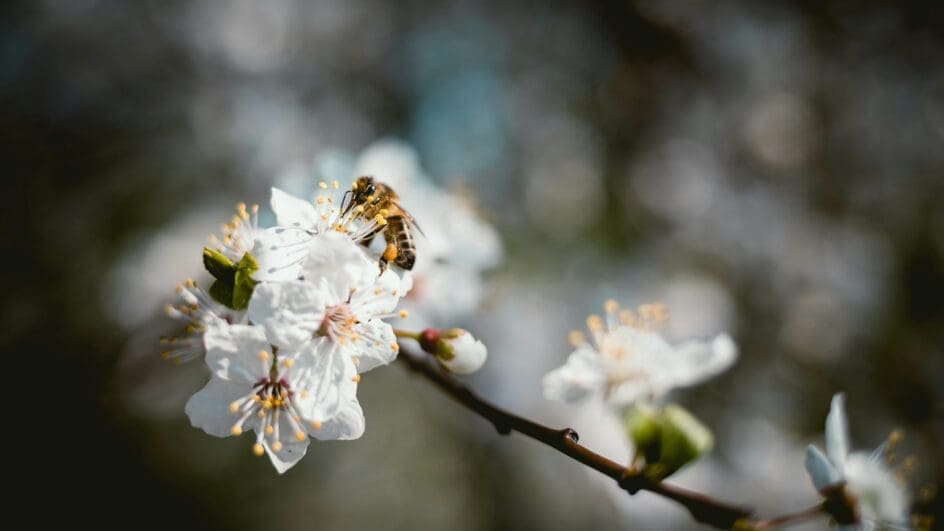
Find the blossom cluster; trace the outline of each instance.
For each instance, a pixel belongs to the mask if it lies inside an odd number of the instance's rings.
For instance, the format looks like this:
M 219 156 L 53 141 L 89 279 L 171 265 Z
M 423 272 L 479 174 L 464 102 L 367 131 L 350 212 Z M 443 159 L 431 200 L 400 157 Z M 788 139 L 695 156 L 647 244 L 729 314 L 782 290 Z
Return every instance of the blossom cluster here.
M 215 280 L 206 291 L 190 280 L 178 288 L 182 304 L 167 308 L 171 315 L 187 321 L 186 335 L 168 340 L 164 356 L 179 362 L 204 355 L 211 374 L 208 384 L 191 398 L 185 407 L 192 424 L 217 437 L 255 432 L 254 454 L 267 456 L 281 474 L 305 455 L 310 437 L 325 440 L 357 439 L 365 430 L 365 418 L 356 394 L 362 373 L 395 360 L 399 347 L 392 326 L 385 320 L 399 315 L 398 302 L 411 289 L 412 275 L 382 268 L 360 243 L 387 222 L 382 216 L 366 219 L 353 209 L 341 210 L 342 189 L 338 181 L 320 184 L 318 195 L 310 202 L 273 188 L 271 203 L 278 223 L 272 228 L 259 228 L 257 207 L 239 206 L 236 214 L 204 251 L 204 264 Z

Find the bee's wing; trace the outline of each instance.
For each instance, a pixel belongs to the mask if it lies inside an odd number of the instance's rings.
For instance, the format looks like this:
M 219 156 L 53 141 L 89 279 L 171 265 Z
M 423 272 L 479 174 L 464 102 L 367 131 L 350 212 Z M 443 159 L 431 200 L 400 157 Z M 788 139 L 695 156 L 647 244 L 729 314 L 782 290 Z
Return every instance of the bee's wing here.
M 425 233 L 419 225 L 413 215 L 406 210 L 398 203 L 397 207 L 402 213 L 404 217 L 413 229 L 414 227 L 418 232 L 425 237 L 426 237 Z

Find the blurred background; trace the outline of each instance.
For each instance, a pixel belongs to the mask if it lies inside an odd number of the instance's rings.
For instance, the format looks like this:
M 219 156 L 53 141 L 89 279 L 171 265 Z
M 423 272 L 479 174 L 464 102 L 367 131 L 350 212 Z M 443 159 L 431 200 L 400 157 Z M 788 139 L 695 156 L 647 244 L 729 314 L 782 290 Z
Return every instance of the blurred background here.
M 4 154 L 0 342 L 16 366 L 14 392 L 27 429 L 8 430 L 9 459 L 25 468 L 11 476 L 42 509 L 30 518 L 115 528 L 166 529 L 698 529 L 681 509 L 645 493 L 631 499 L 585 469 L 520 436 L 503 437 L 396 364 L 366 375 L 359 391 L 369 424 L 364 438 L 350 443 L 315 443 L 299 466 L 280 478 L 243 438 L 215 439 L 190 426 L 182 405 L 207 379 L 202 362 L 176 366 L 159 361 L 157 339 L 177 326 L 160 312 L 179 280 L 200 274 L 200 248 L 240 200 L 267 205 L 269 186 L 300 182 L 332 154 L 357 155 L 380 139 L 397 139 L 438 187 L 470 195 L 503 240 L 503 259 L 484 276 L 480 307 L 448 321 L 474 330 L 490 347 L 489 364 L 469 382 L 496 403 L 553 425 L 574 425 L 587 445 L 622 461 L 629 453 L 617 429 L 592 412 L 544 401 L 540 378 L 567 357 L 566 334 L 610 297 L 629 305 L 659 299 L 671 308 L 667 334 L 675 339 L 730 330 L 742 348 L 739 363 L 722 377 L 675 396 L 716 430 L 716 448 L 710 458 L 679 473 L 672 481 L 775 514 L 807 507 L 817 499 L 802 467 L 803 447 L 821 441 L 830 395 L 846 391 L 855 448 L 872 449 L 897 427 L 917 465 L 907 479 L 915 492 L 944 478 L 944 12 L 935 3 L 815 1 L 789 3 L 718 1 L 383 2 L 379 0 L 144 2 L 46 0 L 5 4 L 0 10 L 0 129 Z M 938 499 L 916 496 L 916 511 L 941 515 Z

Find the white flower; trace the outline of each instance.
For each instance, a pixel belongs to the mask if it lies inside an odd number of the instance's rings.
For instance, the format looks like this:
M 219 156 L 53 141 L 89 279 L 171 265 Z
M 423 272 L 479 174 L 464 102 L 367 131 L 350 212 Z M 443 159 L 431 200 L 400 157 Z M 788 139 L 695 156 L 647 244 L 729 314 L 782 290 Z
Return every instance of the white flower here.
M 580 331 L 571 332 L 571 341 L 577 348 L 569 357 L 565 365 L 548 373 L 543 380 L 544 396 L 549 399 L 573 402 L 595 396 L 614 406 L 626 406 L 640 401 L 647 402 L 656 400 L 675 388 L 694 385 L 726 370 L 736 360 L 737 348 L 729 336 L 721 334 L 709 341 L 693 340 L 675 346 L 671 345 L 653 328 L 665 318 L 665 308 L 658 305 L 642 305 L 638 314 L 627 310 L 621 311 L 615 300 L 606 303 L 606 319 L 593 315 L 586 320 L 591 336 L 589 343 Z
M 256 236 L 259 232 L 258 223 L 258 205 L 252 205 L 248 210 L 245 203 L 237 203 L 237 212 L 228 224 L 223 224 L 221 228 L 222 238 L 210 234 L 210 244 L 234 262 L 238 262 L 246 252 L 251 251 L 254 245 Z
M 840 527 L 849 530 L 857 529 L 865 531 L 908 528 L 908 517 L 909 499 L 907 491 L 901 486 L 885 463 L 883 456 L 885 449 L 884 444 L 871 453 L 861 452 L 850 453 L 848 423 L 845 411 L 845 396 L 837 393 L 832 399 L 830 412 L 827 417 L 825 430 L 826 444 L 826 456 L 816 446 L 810 445 L 806 450 L 805 466 L 815 487 L 821 491 L 831 486 L 844 485 L 844 491 L 855 500 L 855 513 L 860 522 L 856 525 Z
M 369 259 L 359 246 L 343 234 L 332 231 L 312 237 L 308 255 L 300 272 L 301 280 L 263 283 L 256 287 L 248 307 L 250 319 L 265 328 L 268 337 L 276 344 L 295 349 L 308 342 L 317 342 L 323 351 L 353 360 L 361 373 L 389 362 L 396 358 L 398 347 L 392 327 L 381 319 L 391 317 L 399 300 L 409 288 L 409 277 L 402 281 L 390 268 L 380 275 L 377 263 Z
M 485 363 L 487 356 L 486 346 L 480 341 L 475 339 L 468 331 L 460 329 L 453 329 L 441 335 L 441 339 L 447 346 L 447 352 L 452 356 L 436 356 L 440 363 L 450 371 L 456 374 L 470 374 L 479 370 Z
M 279 473 L 283 473 L 304 456 L 311 436 L 321 439 L 352 439 L 360 436 L 364 429 L 363 415 L 356 399 L 356 370 L 350 359 L 321 351 L 317 343 L 306 343 L 297 349 L 273 345 L 262 327 L 245 325 L 230 325 L 217 321 L 209 326 L 204 337 L 207 350 L 206 362 L 212 373 L 209 383 L 187 402 L 186 411 L 193 425 L 217 437 L 237 436 L 250 429 L 257 433 L 253 451 L 257 456 L 266 453 Z
M 384 139 L 370 144 L 353 160 L 346 165 L 334 163 L 344 157 L 339 155 L 323 157 L 325 164 L 320 173 L 329 178 L 351 179 L 368 174 L 390 186 L 398 193 L 401 205 L 413 216 L 422 232 L 414 238 L 418 257 L 413 268 L 414 287 L 404 301 L 404 306 L 419 317 L 416 321 L 426 325 L 432 323 L 446 325 L 474 311 L 478 306 L 485 291 L 483 273 L 500 263 L 503 253 L 501 241 L 497 232 L 476 209 L 471 195 L 441 188 L 423 171 L 415 150 L 403 141 Z
M 161 337 L 161 344 L 163 345 L 162 358 L 177 363 L 189 361 L 205 354 L 203 335 L 208 326 L 217 322 L 224 322 L 228 324 L 243 324 L 247 321 L 246 312 L 232 309 L 216 301 L 193 281 L 188 279 L 185 283 L 177 286 L 177 292 L 182 300 L 182 304 L 166 306 L 166 312 L 169 316 L 186 323 L 183 335 Z
M 346 213 L 342 213 L 340 204 L 343 197 L 339 182 L 335 180 L 330 184 L 323 182 L 319 183 L 319 192 L 313 202 L 296 197 L 277 188 L 272 189 L 271 205 L 277 219 L 277 226 L 256 233 L 252 254 L 260 266 L 252 278 L 259 281 L 286 281 L 300 278 L 314 246 L 312 241 L 315 237 L 332 233 L 344 235 L 350 242 L 359 242 L 385 224 L 386 220 L 380 215 L 366 221 L 361 214 L 363 208 L 355 207 Z

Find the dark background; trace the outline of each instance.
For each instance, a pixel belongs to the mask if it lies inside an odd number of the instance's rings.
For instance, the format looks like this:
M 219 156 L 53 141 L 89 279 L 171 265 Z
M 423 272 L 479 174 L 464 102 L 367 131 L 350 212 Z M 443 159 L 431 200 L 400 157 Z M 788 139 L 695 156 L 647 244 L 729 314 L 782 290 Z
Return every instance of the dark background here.
M 469 321 L 490 342 L 490 367 L 472 382 L 506 405 L 555 423 L 571 420 L 539 397 L 539 376 L 565 359 L 565 333 L 605 299 L 661 295 L 684 279 L 707 294 L 704 313 L 735 334 L 743 355 L 737 367 L 720 379 L 682 394 L 684 402 L 717 430 L 717 456 L 679 480 L 776 514 L 816 501 L 802 470 L 802 445 L 819 442 L 831 393 L 846 390 L 856 448 L 873 448 L 898 426 L 918 464 L 908 481 L 915 491 L 944 477 L 944 303 L 944 11 L 934 2 L 444 2 L 140 2 L 48 0 L 5 4 L 0 10 L 0 141 L 3 150 L 0 338 L 9 366 L 9 407 L 18 413 L 6 430 L 11 486 L 34 504 L 31 519 L 108 528 L 568 528 L 691 527 L 678 509 L 644 497 L 624 503 L 573 465 L 522 439 L 504 440 L 397 367 L 386 369 L 362 392 L 370 428 L 361 442 L 315 446 L 298 471 L 279 478 L 237 441 L 212 439 L 189 427 L 182 405 L 203 379 L 199 363 L 179 369 L 153 362 L 152 339 L 169 329 L 159 310 L 164 300 L 126 287 L 164 278 L 162 269 L 192 259 L 217 221 L 191 222 L 241 199 L 264 203 L 268 187 L 288 168 L 333 148 L 355 153 L 377 138 L 392 136 L 411 142 L 434 179 L 475 189 L 481 209 L 504 235 L 506 259 L 486 308 Z M 187 219 L 195 228 L 192 258 L 150 245 Z M 934 500 L 916 499 L 916 511 L 941 513 Z

